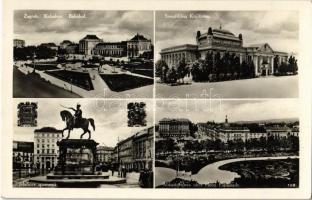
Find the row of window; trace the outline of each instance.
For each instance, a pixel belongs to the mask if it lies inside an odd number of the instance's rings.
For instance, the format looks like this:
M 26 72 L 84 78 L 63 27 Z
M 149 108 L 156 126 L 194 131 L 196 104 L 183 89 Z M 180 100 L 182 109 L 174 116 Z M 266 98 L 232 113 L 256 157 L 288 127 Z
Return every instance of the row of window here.
M 38 137 L 42 137 L 46 138 L 53 137 L 51 138 L 55 137 L 60 138 L 61 137 L 61 133 L 37 133 L 36 137 L 37 136 Z
M 46 142 L 48 143 L 51 142 L 53 143 L 60 140 L 58 139 L 37 139 L 37 143 L 41 143 L 39 142 L 45 143 Z
M 41 147 L 43 148 L 48 147 L 46 148 L 50 148 L 50 144 L 47 144 L 45 147 L 45 144 L 42 144 Z M 51 147 L 54 148 L 55 146 L 55 144 L 51 144 Z M 37 148 L 40 148 L 40 144 L 37 144 Z
M 40 151 L 38 148 L 37 153 L 38 154 L 42 153 L 41 154 L 47 153 L 47 154 L 51 153 L 54 154 L 56 152 L 58 155 L 59 151 L 57 151 L 59 150 L 55 151 L 55 149 L 42 149 L 40 153 Z

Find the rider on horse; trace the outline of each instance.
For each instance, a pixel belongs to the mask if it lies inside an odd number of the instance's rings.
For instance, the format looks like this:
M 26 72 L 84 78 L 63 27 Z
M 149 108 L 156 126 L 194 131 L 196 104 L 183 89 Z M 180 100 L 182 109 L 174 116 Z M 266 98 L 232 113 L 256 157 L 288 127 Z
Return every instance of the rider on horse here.
M 71 107 L 68 109 L 72 109 L 75 113 L 74 114 L 73 123 L 76 127 L 76 125 L 82 118 L 82 110 L 80 109 L 81 105 L 79 104 L 77 104 L 76 109 L 75 109 Z

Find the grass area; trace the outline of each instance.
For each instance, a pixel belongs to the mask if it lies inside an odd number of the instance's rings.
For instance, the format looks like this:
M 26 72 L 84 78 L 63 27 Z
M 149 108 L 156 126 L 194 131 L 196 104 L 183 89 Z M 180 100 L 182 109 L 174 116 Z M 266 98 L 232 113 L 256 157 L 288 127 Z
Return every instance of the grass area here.
M 101 77 L 105 82 L 109 88 L 113 91 L 118 92 L 132 89 L 142 87 L 144 86 L 153 84 L 153 80 L 151 79 L 144 78 L 125 74 L 100 74 Z
M 84 89 L 89 91 L 94 89 L 93 86 L 91 79 L 88 73 L 74 72 L 72 71 L 61 70 L 57 71 L 50 71 L 44 72 L 50 75 L 60 79 L 67 82 Z
M 25 75 L 21 72 L 15 67 L 14 66 L 13 73 L 13 97 L 16 98 L 79 98 L 80 96 L 76 94 L 70 92 L 62 88 L 60 88 L 56 86 L 49 83 L 43 79 L 37 74 L 35 73 L 31 73 L 27 75 Z
M 135 69 L 130 72 L 134 73 L 146 76 L 153 78 L 154 76 L 154 71 L 149 69 Z

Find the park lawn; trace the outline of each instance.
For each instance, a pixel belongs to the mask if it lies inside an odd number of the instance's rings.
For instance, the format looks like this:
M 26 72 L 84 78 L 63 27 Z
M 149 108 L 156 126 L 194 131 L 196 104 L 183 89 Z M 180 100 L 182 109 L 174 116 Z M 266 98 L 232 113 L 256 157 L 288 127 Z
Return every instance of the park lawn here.
M 31 73 L 27 75 L 25 75 L 21 72 L 15 67 L 14 66 L 13 73 L 13 97 L 16 98 L 79 98 L 80 96 L 76 94 L 70 92 L 62 88 L 60 88 L 56 86 L 49 83 L 43 79 L 37 74 L 35 73 Z
M 134 73 L 146 76 L 153 78 L 154 76 L 154 71 L 149 69 L 135 69 L 130 72 Z
M 100 74 L 101 77 L 105 82 L 111 91 L 119 92 L 132 89 L 141 87 L 153 84 L 153 79 L 149 79 L 141 77 L 128 75 L 126 74 Z
M 57 71 L 46 71 L 45 73 L 60 79 L 67 82 L 84 89 L 89 91 L 94 89 L 93 86 L 91 79 L 88 73 L 75 72 L 71 71 L 64 70 L 61 70 Z

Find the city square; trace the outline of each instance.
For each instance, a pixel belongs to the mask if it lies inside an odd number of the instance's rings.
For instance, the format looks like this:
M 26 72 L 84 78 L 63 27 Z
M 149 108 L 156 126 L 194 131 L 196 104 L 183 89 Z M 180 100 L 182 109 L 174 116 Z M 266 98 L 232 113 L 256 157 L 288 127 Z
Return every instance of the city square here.
M 19 118 L 16 119 L 13 146 L 13 168 L 12 174 L 14 187 L 34 187 L 91 188 L 153 188 L 153 163 L 154 141 L 154 128 L 152 123 L 151 102 L 145 102 L 147 109 L 146 111 L 145 126 L 128 127 L 127 105 L 132 102 L 121 101 L 82 101 L 74 107 L 65 107 L 71 104 L 72 100 L 63 100 L 60 104 L 46 100 L 41 100 L 36 105 L 37 111 L 35 116 L 39 115 L 38 126 L 29 127 L 23 125 L 29 123 L 29 119 L 26 115 L 30 112 L 28 105 L 35 105 L 26 102 L 21 104 L 17 101 L 16 109 L 24 109 L 18 111 Z M 69 110 L 74 110 L 74 118 Z M 45 104 L 49 104 L 50 108 L 44 107 Z M 115 118 L 114 122 L 109 120 Z M 57 115 L 59 111 L 61 116 Z M 87 116 L 91 118 L 83 118 Z
M 196 104 L 189 103 L 194 100 L 159 102 L 157 108 L 157 117 L 155 147 L 155 188 L 280 188 L 299 187 L 299 122 L 296 116 L 296 101 L 282 101 L 284 105 L 279 105 L 280 101 L 276 100 L 268 101 L 243 101 L 233 102 L 224 100 L 220 103 L 216 100 L 209 103 L 198 99 Z M 258 111 L 259 115 L 248 118 L 248 113 Z M 253 107 L 251 112 L 242 108 Z M 287 117 L 293 116 L 293 118 L 284 118 L 283 114 L 287 113 Z M 220 121 L 221 115 L 225 113 L 224 120 Z M 230 121 L 229 117 L 233 117 L 235 121 Z M 202 116 L 206 116 L 206 122 Z M 274 110 L 269 108 L 275 106 Z
M 13 56 L 14 60 L 13 73 L 13 93 L 14 97 L 30 98 L 51 97 L 62 98 L 60 97 L 109 98 L 151 98 L 153 94 L 154 73 L 153 60 L 153 17 L 152 12 L 128 12 L 126 11 L 118 13 L 114 11 L 87 11 L 89 17 L 80 19 L 73 22 L 71 18 L 64 18 L 68 14 L 75 13 L 72 11 L 63 11 L 59 13 L 69 26 L 65 30 L 57 25 L 57 19 L 42 17 L 31 19 L 34 23 L 30 23 L 25 31 L 19 28 L 30 20 L 23 17 L 24 11 L 15 11 L 15 38 L 13 41 Z M 125 16 L 129 15 L 133 18 L 127 27 L 119 26 L 118 23 L 124 23 L 121 19 L 115 19 L 117 25 L 109 30 L 103 32 L 97 31 L 93 32 L 89 31 L 96 26 L 97 30 L 101 27 L 105 30 L 106 25 L 117 15 Z M 35 24 L 41 24 L 47 28 L 53 29 L 58 34 L 57 38 L 44 31 Z M 30 11 L 26 14 L 33 15 L 44 16 L 45 11 Z M 37 40 L 32 37 L 39 34 L 45 34 L 44 39 Z M 144 22 L 134 22 L 140 18 L 145 18 Z M 102 14 L 106 14 L 106 18 L 98 19 Z M 81 26 L 83 24 L 85 31 Z

